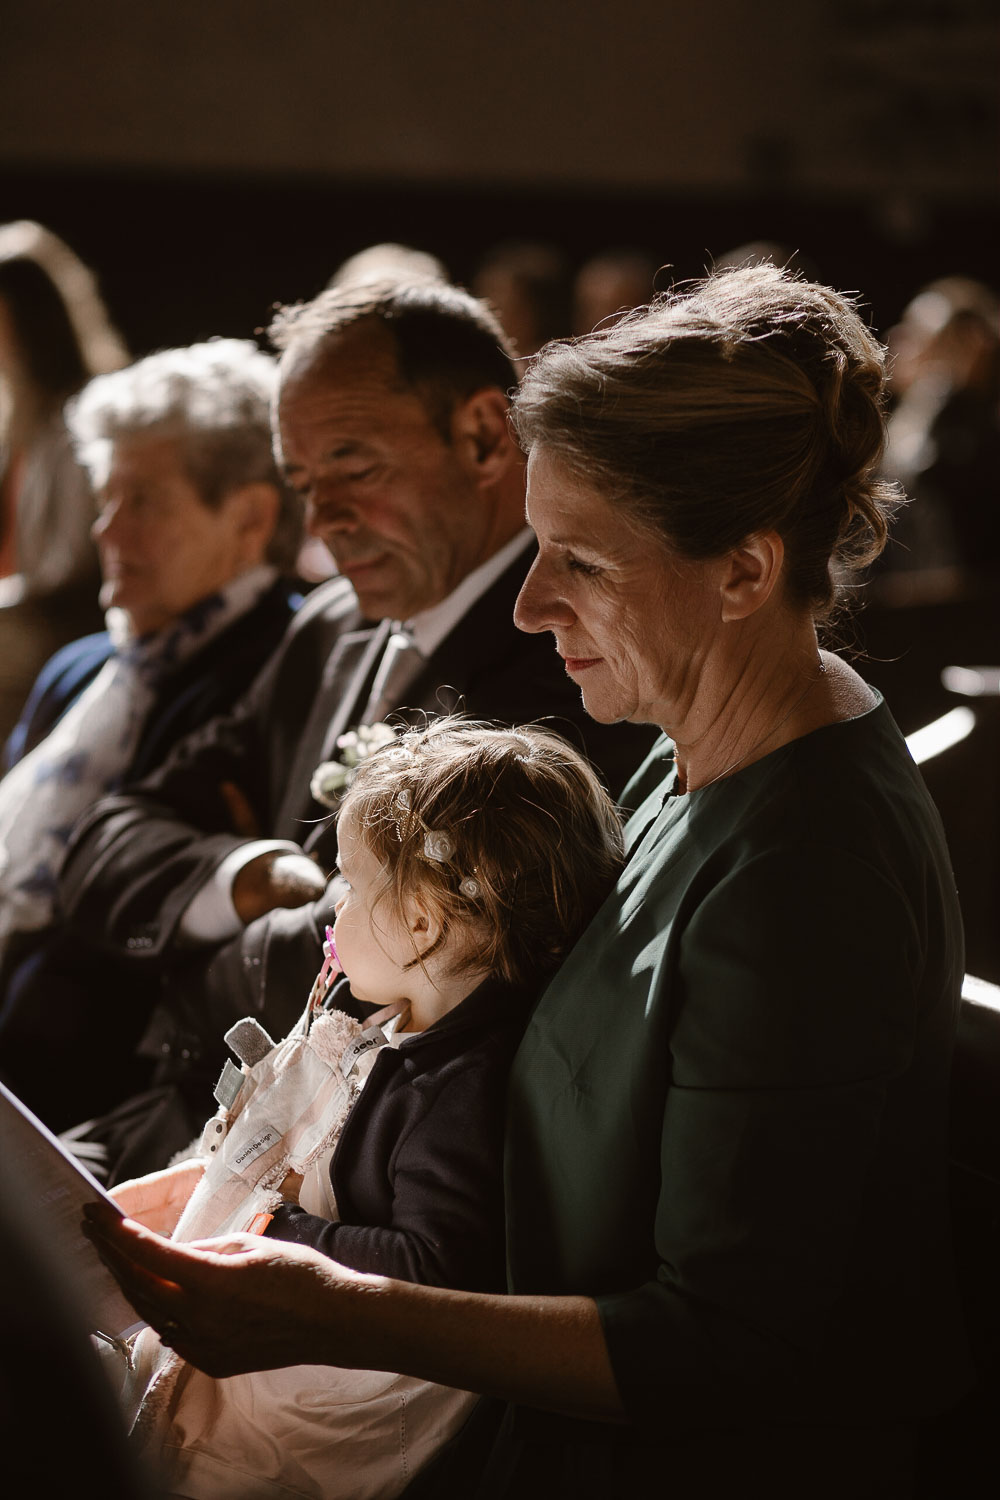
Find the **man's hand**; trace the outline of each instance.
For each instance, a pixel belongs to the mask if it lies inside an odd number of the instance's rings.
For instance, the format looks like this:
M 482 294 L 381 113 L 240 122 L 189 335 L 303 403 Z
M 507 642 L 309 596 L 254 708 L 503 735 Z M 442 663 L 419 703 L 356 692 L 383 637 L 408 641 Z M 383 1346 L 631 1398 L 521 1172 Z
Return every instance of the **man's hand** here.
M 323 895 L 327 882 L 323 873 L 313 859 L 303 853 L 271 851 L 250 861 L 240 869 L 233 882 L 232 901 L 238 917 L 246 925 L 278 907 L 293 908 L 311 903 Z
M 172 1233 L 191 1195 L 204 1173 L 205 1163 L 200 1160 L 190 1160 L 140 1178 L 120 1183 L 109 1194 L 119 1205 L 128 1217 L 160 1234 L 167 1235 Z

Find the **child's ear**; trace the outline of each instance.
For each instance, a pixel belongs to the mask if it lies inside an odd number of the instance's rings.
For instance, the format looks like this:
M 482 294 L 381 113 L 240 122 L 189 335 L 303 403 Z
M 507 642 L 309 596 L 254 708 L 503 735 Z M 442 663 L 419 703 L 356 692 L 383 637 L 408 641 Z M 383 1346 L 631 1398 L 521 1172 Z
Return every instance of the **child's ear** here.
M 417 897 L 412 897 L 407 901 L 406 920 L 409 932 L 418 950 L 424 952 L 437 946 L 443 937 L 443 924 L 439 915 Z

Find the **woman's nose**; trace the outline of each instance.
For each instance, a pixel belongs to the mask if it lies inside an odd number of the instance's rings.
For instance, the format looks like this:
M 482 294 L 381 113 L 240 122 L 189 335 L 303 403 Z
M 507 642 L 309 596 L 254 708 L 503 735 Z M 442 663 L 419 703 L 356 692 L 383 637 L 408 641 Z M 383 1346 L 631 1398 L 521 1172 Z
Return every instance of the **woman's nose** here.
M 547 572 L 536 558 L 514 605 L 514 624 L 525 633 L 536 633 L 567 623 L 573 613 L 547 580 Z

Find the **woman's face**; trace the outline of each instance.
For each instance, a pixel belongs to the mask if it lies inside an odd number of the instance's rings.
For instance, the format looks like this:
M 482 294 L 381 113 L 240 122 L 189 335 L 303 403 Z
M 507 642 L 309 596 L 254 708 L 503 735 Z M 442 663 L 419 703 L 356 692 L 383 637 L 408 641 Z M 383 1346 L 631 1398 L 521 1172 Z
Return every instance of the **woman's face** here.
M 161 629 L 198 601 L 216 591 L 258 559 L 249 555 L 243 498 L 238 488 L 223 497 L 217 509 L 207 507 L 183 468 L 179 445 L 173 439 L 149 436 L 117 440 L 112 446 L 109 473 L 97 493 L 98 517 L 91 530 L 100 556 L 103 580 L 100 601 L 103 608 L 120 607 L 129 615 L 137 635 Z
M 703 664 L 720 628 L 720 599 L 715 566 L 679 557 L 612 506 L 549 453 L 536 448 L 529 458 L 527 514 L 540 550 L 515 606 L 515 623 L 528 632 L 552 631 L 569 675 L 579 684 L 588 715 L 603 723 L 628 721 L 656 724 L 675 734 L 692 704 Z
M 391 894 L 378 899 L 385 887 L 386 873 L 381 863 L 365 843 L 349 805 L 342 810 L 338 823 L 338 864 L 344 890 L 336 905 L 334 938 L 338 959 L 357 999 L 382 1006 L 403 997 L 406 985 L 406 964 L 416 956 L 413 940 L 405 925 L 398 919 Z

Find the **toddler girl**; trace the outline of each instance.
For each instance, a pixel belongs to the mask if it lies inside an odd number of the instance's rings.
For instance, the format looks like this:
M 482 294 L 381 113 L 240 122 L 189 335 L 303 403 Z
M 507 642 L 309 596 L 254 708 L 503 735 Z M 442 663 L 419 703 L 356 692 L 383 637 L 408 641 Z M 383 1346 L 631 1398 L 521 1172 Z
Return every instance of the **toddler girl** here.
M 623 861 L 619 818 L 588 764 L 558 736 L 538 728 L 501 730 L 451 718 L 409 733 L 361 763 L 339 811 L 340 898 L 326 962 L 299 1025 L 277 1048 L 254 1021 L 243 1021 L 226 1036 L 244 1067 L 227 1064 L 217 1090 L 221 1111 L 206 1125 L 197 1159 L 114 1189 L 129 1216 L 185 1241 L 246 1229 L 312 1245 L 349 1267 L 421 1283 L 494 1291 L 504 1286 L 502 1149 L 505 1082 L 530 1006 L 608 894 Z M 470 1412 L 475 1396 L 395 1374 L 303 1367 L 214 1380 L 182 1362 L 145 1329 L 127 1383 L 136 1436 L 158 1467 L 170 1494 L 225 1500 L 294 1495 L 361 1500 L 396 1496 Z

